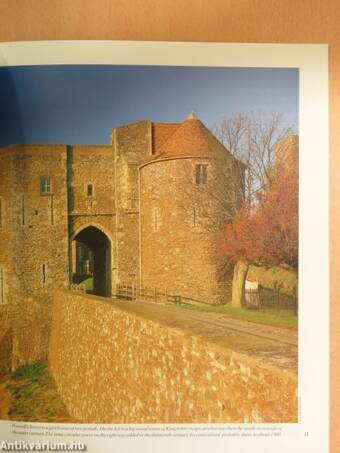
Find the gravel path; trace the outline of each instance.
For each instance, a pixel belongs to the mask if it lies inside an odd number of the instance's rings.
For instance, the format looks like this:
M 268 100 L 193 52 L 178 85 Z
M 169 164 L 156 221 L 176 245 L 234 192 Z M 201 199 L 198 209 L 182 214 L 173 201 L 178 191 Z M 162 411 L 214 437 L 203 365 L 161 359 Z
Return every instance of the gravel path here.
M 279 367 L 296 371 L 298 360 L 298 333 L 293 330 L 238 320 L 228 315 L 218 313 L 195 311 L 172 305 L 163 305 L 152 303 L 113 299 L 112 303 L 120 308 L 170 326 L 181 328 L 199 336 L 206 338 L 210 341 L 250 356 L 259 360 Z

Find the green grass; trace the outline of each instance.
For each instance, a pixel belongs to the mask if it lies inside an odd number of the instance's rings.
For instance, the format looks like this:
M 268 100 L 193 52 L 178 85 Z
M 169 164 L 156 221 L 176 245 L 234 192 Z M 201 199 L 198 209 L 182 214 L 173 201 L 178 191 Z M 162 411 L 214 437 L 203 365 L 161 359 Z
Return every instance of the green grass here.
M 298 282 L 298 277 L 297 272 L 291 269 L 287 269 L 278 266 L 274 267 L 267 267 L 263 266 L 249 265 L 248 276 L 257 280 L 261 286 L 268 289 L 275 290 L 279 284 L 282 294 L 290 295 L 294 296 Z
M 92 291 L 93 289 L 93 277 L 88 277 L 78 274 L 73 274 L 73 278 L 72 279 L 73 283 L 78 284 L 84 284 L 85 286 L 86 291 Z
M 9 375 L 6 380 L 6 389 L 11 395 L 8 415 L 10 419 L 21 421 L 44 421 L 59 422 L 72 421 L 69 416 L 66 409 L 57 392 L 55 386 L 54 381 L 48 370 L 47 361 L 41 361 L 33 364 L 24 366 Z
M 45 361 L 40 361 L 42 362 L 37 362 L 33 364 L 27 365 L 19 368 L 11 374 L 11 378 L 15 381 L 18 381 L 24 379 L 28 379 L 32 382 L 35 382 L 41 379 L 45 376 L 46 372 L 46 365 Z
M 298 328 L 298 318 L 291 311 L 268 309 L 265 311 L 260 311 L 234 307 L 227 305 L 217 305 L 213 306 L 203 305 L 197 305 L 181 304 L 180 306 L 186 309 L 210 312 L 222 313 L 230 316 L 236 319 L 275 326 L 296 329 Z
M 87 291 L 92 291 L 93 289 L 93 277 L 90 277 L 88 278 L 81 282 L 81 283 L 85 285 L 86 292 Z

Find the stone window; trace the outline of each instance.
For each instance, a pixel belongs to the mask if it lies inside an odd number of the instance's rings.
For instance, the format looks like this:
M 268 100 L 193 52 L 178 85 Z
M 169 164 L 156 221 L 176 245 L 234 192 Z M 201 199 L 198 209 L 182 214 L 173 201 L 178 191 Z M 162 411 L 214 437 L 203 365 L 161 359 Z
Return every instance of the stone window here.
M 24 226 L 25 224 L 25 196 L 23 193 L 21 196 L 21 225 Z
M 51 194 L 52 192 L 52 181 L 51 177 L 42 177 L 40 180 L 40 190 L 41 194 Z
M 195 181 L 196 185 L 205 185 L 207 182 L 207 165 L 203 164 L 199 164 L 195 166 Z
M 137 210 L 139 206 L 139 201 L 138 196 L 133 196 L 129 198 L 128 203 L 128 209 L 135 210 Z
M 45 284 L 46 282 L 46 266 L 44 263 L 42 266 L 42 283 Z
M 87 189 L 86 191 L 87 197 L 92 197 L 94 194 L 94 189 L 93 184 L 89 184 L 87 185 Z
M 160 229 L 161 223 L 161 217 L 159 208 L 154 208 L 153 211 L 153 229 L 154 231 L 158 231 Z

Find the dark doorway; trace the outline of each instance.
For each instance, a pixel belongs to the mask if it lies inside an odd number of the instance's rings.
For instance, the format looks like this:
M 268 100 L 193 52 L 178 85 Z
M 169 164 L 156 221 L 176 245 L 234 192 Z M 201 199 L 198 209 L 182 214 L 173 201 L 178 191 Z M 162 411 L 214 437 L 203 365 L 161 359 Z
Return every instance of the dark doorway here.
M 78 284 L 84 282 L 88 293 L 90 293 L 102 296 L 111 296 L 111 243 L 107 236 L 100 230 L 93 226 L 89 226 L 80 231 L 74 238 L 72 244 L 72 282 Z

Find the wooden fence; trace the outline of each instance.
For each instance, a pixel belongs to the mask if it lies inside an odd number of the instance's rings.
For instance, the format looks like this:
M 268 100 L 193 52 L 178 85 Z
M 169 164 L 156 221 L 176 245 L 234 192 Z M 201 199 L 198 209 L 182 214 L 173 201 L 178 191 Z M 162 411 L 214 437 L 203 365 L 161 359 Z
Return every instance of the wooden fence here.
M 180 294 L 175 294 L 168 291 L 166 287 L 160 288 L 148 286 L 133 284 L 122 284 L 116 284 L 116 290 L 115 294 L 117 298 L 139 301 L 150 301 L 158 303 L 172 303 L 178 305 L 184 304 L 199 305 L 209 305 L 208 302 L 199 300 L 192 298 L 186 297 Z
M 279 285 L 273 290 L 259 286 L 257 289 L 246 289 L 244 295 L 243 305 L 245 308 L 261 310 L 277 310 L 292 311 L 296 316 L 298 312 L 298 295 L 296 290 L 294 295 L 288 295 L 283 292 L 281 287 Z

